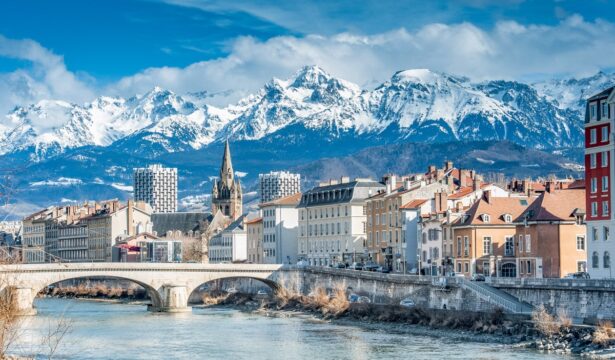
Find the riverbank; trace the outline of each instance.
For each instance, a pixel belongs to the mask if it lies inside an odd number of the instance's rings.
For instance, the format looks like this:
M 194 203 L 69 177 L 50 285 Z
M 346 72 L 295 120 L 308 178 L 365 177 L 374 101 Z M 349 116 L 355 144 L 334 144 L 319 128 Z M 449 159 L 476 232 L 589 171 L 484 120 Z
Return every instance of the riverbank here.
M 574 355 L 589 358 L 615 358 L 615 331 L 609 322 L 597 327 L 585 326 L 574 326 L 569 322 L 561 323 L 555 318 L 535 318 L 531 320 L 508 315 L 499 310 L 488 313 L 478 313 L 443 310 L 426 309 L 415 307 L 408 308 L 397 305 L 386 305 L 350 303 L 341 299 L 341 294 L 331 296 L 315 293 L 306 296 L 285 293 L 277 296 L 256 298 L 247 294 L 216 294 L 217 301 L 209 301 L 209 306 L 229 307 L 247 312 L 252 312 L 267 316 L 295 316 L 308 317 L 341 325 L 358 326 L 376 331 L 384 331 L 404 334 L 452 338 L 459 341 L 468 341 L 490 343 L 516 348 L 532 349 L 545 354 Z

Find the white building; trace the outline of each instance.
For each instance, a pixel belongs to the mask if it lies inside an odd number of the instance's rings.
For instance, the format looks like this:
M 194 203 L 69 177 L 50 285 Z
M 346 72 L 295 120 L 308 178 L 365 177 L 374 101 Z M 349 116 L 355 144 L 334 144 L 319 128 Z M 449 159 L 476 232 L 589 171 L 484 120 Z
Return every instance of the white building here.
M 400 207 L 403 230 L 402 245 L 402 254 L 401 259 L 406 262 L 402 266 L 405 266 L 405 272 L 409 272 L 414 270 L 419 271 L 421 239 L 421 217 L 428 214 L 432 211 L 433 201 L 426 199 L 416 199 Z
M 366 260 L 368 256 L 366 245 L 366 218 L 365 199 L 386 188 L 383 184 L 370 179 L 356 179 L 351 182 L 348 177 L 342 177 L 339 182 L 333 180 L 319 185 L 303 194 L 299 205 L 299 257 L 308 261 L 312 265 L 326 266 L 332 264 L 357 262 Z
M 274 264 L 294 264 L 297 262 L 298 248 L 298 211 L 297 207 L 301 198 L 301 192 L 296 194 L 280 198 L 260 205 L 262 214 L 262 219 L 263 235 L 262 242 L 264 255 L 263 258 L 263 263 Z
M 301 192 L 301 188 L 300 183 L 301 179 L 300 174 L 291 173 L 286 171 L 277 171 L 264 174 L 259 174 L 259 188 L 260 202 L 263 203 L 269 202 L 280 198 L 289 196 Z
M 159 164 L 151 165 L 147 168 L 138 168 L 134 170 L 134 199 L 137 201 L 142 201 L 147 203 L 151 206 L 154 213 L 169 213 L 177 211 L 177 187 L 178 181 L 177 168 L 166 168 Z
M 216 235 L 209 240 L 208 247 L 209 263 L 225 263 L 242 262 L 247 261 L 248 256 L 247 255 L 247 233 L 244 226 L 244 220 L 245 216 L 241 216 L 220 233 Z

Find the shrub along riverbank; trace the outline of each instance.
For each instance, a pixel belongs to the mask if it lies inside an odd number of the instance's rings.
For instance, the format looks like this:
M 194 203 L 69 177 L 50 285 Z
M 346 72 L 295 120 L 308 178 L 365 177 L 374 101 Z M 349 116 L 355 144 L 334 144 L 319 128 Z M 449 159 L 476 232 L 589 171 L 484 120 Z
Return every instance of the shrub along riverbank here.
M 284 289 L 279 289 L 273 296 L 263 297 L 236 293 L 230 294 L 219 292 L 213 295 L 207 293 L 203 297 L 204 303 L 210 306 L 214 305 L 233 306 L 245 311 L 255 311 L 270 315 L 294 313 L 308 313 L 322 319 L 346 323 L 350 322 L 366 324 L 392 325 L 401 330 L 398 325 L 405 326 L 417 325 L 426 328 L 464 334 L 464 338 L 471 340 L 495 341 L 512 346 L 535 349 L 541 352 L 559 354 L 574 354 L 586 357 L 605 358 L 615 357 L 615 331 L 611 323 L 605 322 L 596 327 L 584 326 L 575 326 L 566 314 L 551 315 L 543 307 L 536 309 L 531 320 L 516 316 L 507 315 L 500 309 L 487 313 L 476 313 L 464 311 L 427 309 L 419 307 L 404 307 L 397 305 L 383 305 L 363 303 L 349 303 L 346 292 L 341 288 L 337 288 L 328 294 L 324 288 L 316 288 L 307 295 L 303 295 Z

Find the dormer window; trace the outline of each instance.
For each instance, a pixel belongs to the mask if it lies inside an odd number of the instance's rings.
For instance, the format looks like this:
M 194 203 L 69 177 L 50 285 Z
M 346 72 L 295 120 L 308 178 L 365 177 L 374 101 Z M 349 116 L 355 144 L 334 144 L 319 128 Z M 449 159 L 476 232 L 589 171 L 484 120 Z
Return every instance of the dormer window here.
M 486 223 L 489 223 L 490 221 L 490 216 L 487 214 L 482 214 L 481 217 L 482 221 Z
M 509 214 L 504 214 L 503 218 L 506 223 L 511 223 L 512 221 L 512 216 Z

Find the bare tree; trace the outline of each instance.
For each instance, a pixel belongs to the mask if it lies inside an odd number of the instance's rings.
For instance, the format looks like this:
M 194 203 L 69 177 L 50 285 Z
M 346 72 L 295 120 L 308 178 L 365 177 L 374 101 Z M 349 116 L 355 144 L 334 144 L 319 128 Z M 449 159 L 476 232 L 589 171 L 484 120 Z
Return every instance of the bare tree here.
M 66 336 L 72 331 L 73 325 L 73 321 L 69 319 L 63 314 L 57 321 L 53 323 L 50 320 L 47 327 L 47 332 L 42 340 L 42 345 L 47 348 L 45 352 L 47 359 L 52 359 L 55 355 L 60 345 L 60 344 L 64 342 Z

